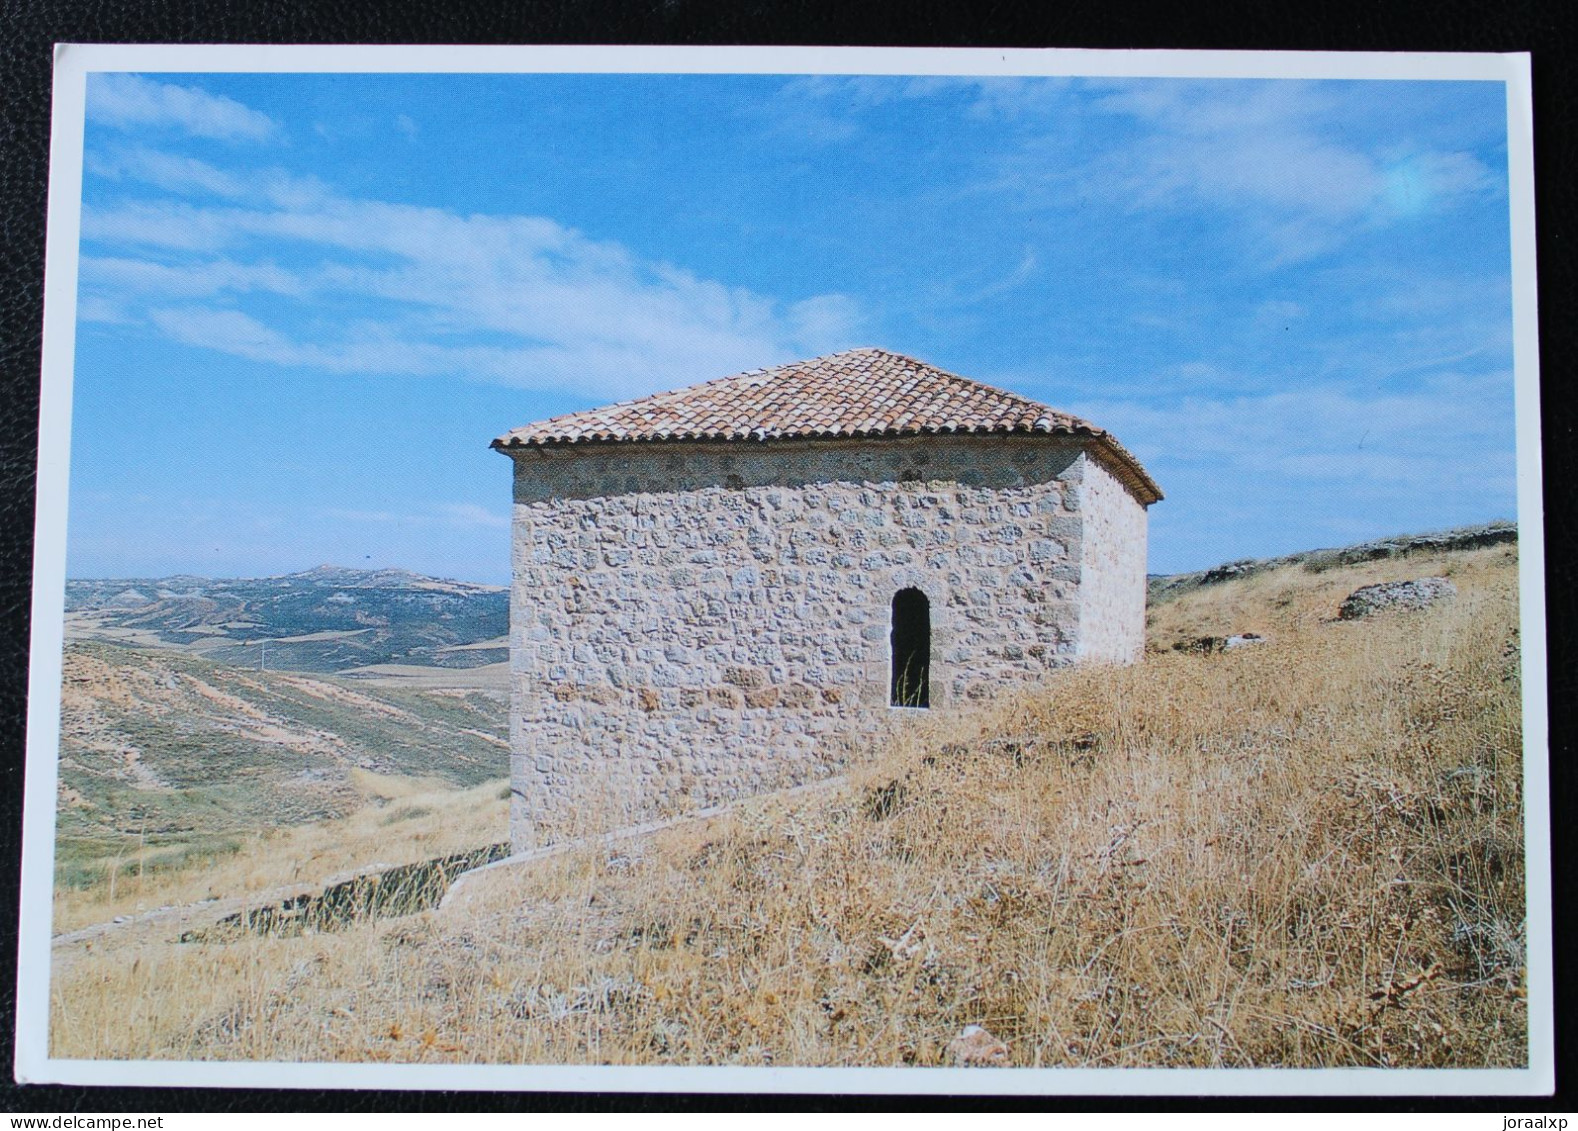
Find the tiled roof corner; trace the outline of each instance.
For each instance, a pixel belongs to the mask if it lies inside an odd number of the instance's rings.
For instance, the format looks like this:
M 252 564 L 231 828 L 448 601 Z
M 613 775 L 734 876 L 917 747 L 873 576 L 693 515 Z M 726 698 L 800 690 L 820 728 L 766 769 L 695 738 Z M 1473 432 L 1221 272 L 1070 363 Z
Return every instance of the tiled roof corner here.
M 1161 499 L 1161 491 L 1135 459 L 1110 434 L 1078 418 L 1013 393 L 953 374 L 908 357 L 877 348 L 863 348 L 765 369 L 755 370 L 637 399 L 560 416 L 512 430 L 492 442 L 497 450 L 582 444 L 678 441 L 860 438 L 950 433 L 1079 435 L 1099 439 L 1121 477 L 1147 503 Z

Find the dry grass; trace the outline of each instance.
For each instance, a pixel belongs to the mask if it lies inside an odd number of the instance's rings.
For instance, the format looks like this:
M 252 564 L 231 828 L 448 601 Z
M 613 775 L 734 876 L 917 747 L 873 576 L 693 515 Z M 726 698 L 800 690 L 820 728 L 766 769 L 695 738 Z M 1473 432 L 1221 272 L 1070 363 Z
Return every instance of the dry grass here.
M 305 891 L 351 871 L 411 863 L 507 839 L 508 802 L 503 779 L 462 791 L 435 780 L 385 776 L 358 769 L 351 772 L 352 783 L 365 803 L 346 818 L 260 831 L 240 843 L 235 851 L 215 858 L 194 854 L 189 867 L 146 867 L 165 850 L 133 848 L 117 861 L 105 880 L 81 889 L 57 887 L 54 902 L 54 931 L 61 934 L 92 924 L 176 905 L 259 894 L 292 885 Z
M 50 1043 L 55 1056 L 327 1060 L 848 1065 L 936 1064 L 961 1026 L 978 1022 L 1008 1042 L 1011 1064 L 1119 1066 L 1516 1066 L 1526 1061 L 1520 711 L 1515 555 L 1501 549 L 1313 573 L 1291 568 L 1190 595 L 1155 611 L 1151 635 L 1161 648 L 1193 635 L 1257 629 L 1273 642 L 1223 655 L 1154 654 L 1137 668 L 1068 670 L 1035 694 L 971 718 L 931 717 L 841 792 L 789 802 L 767 800 L 636 843 L 478 875 L 450 908 L 333 933 L 180 947 L 150 933 L 123 932 L 78 949 L 58 947 Z M 1458 601 L 1424 612 L 1342 624 L 1329 620 L 1342 595 L 1368 581 L 1445 572 L 1459 585 Z

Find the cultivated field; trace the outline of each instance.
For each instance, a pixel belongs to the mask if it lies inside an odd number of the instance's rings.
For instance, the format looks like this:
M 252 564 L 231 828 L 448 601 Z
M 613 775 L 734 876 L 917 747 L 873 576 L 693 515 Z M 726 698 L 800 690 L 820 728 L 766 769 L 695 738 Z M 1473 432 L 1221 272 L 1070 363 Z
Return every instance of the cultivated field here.
M 1291 565 L 1190 591 L 1151 610 L 1152 654 L 1136 668 L 1067 670 L 1034 693 L 969 716 L 927 718 L 839 788 L 786 800 L 760 799 L 714 820 L 466 878 L 441 910 L 349 923 L 342 929 L 185 942 L 158 917 L 56 944 L 50 1039 L 56 1057 L 803 1065 L 935 1065 L 964 1025 L 985 1025 L 1019 1066 L 1512 1066 L 1526 1062 L 1522 776 L 1515 546 L 1325 568 Z M 282 884 L 299 875 L 293 856 L 332 848 L 336 861 L 401 861 L 503 839 L 503 801 L 483 788 L 412 796 L 252 848 Z M 1437 574 L 1452 578 L 1459 598 L 1428 610 L 1336 623 L 1337 604 L 1359 584 Z M 159 901 L 201 900 L 232 881 L 195 865 Z M 1221 654 L 1174 651 L 1176 643 L 1252 630 L 1271 641 Z

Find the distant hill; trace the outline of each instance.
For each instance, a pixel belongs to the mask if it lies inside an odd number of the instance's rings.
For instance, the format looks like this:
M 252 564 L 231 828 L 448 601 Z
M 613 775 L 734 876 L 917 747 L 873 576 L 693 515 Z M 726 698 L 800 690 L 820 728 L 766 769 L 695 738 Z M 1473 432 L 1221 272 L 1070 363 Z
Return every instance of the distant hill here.
M 143 647 L 169 648 L 240 667 L 330 673 L 383 663 L 464 669 L 507 661 L 508 590 L 501 587 L 434 578 L 399 569 L 357 570 L 325 565 L 301 573 L 254 579 L 215 579 L 185 575 L 156 578 L 68 580 L 66 587 L 66 629 L 68 641 L 94 640 Z

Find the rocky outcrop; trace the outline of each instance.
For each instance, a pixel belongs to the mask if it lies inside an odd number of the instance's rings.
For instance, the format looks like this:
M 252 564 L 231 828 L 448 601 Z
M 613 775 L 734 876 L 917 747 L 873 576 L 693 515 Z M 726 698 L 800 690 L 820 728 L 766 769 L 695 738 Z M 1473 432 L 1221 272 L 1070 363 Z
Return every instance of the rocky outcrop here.
M 1454 584 L 1443 577 L 1429 577 L 1415 580 L 1383 583 L 1361 587 L 1346 598 L 1339 609 L 1338 616 L 1344 620 L 1358 619 L 1386 610 L 1416 610 L 1456 596 L 1457 590 Z
M 1197 637 L 1173 644 L 1173 651 L 1206 654 L 1231 651 L 1246 647 L 1267 643 L 1270 639 L 1262 634 L 1251 632 L 1244 632 L 1223 637 L 1210 635 Z
M 1262 634 L 1251 632 L 1246 632 L 1227 637 L 1223 646 L 1223 650 L 1228 651 L 1267 643 L 1269 639 Z
M 1008 1063 L 1009 1050 L 1003 1042 L 982 1026 L 973 1024 L 966 1026 L 946 1047 L 947 1056 L 954 1065 L 962 1067 L 1001 1067 Z

